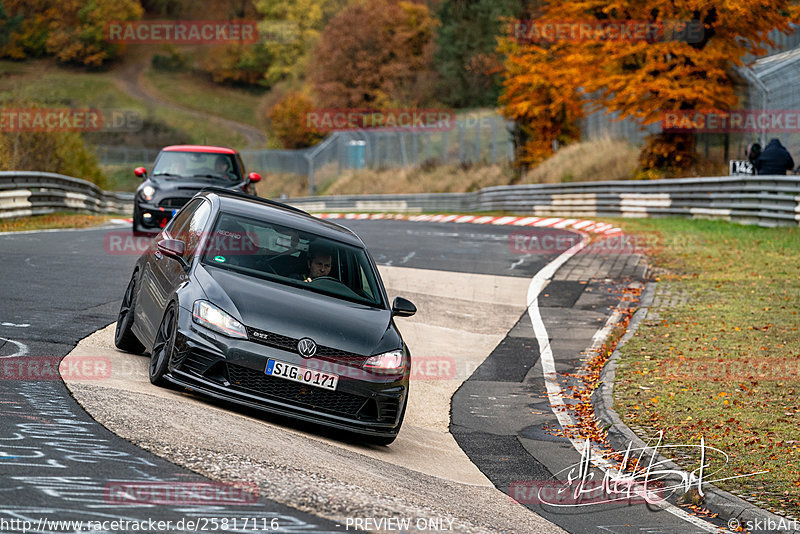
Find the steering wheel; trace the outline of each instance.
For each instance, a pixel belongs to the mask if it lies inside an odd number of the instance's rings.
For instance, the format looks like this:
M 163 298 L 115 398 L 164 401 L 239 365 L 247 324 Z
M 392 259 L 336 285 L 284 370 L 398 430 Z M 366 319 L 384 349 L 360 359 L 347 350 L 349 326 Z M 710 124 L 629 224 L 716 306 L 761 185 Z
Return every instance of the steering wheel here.
M 328 276 L 318 276 L 320 277 L 313 278 L 312 281 L 323 280 L 329 280 L 337 282 L 341 284 L 345 284 L 342 281 L 334 277 Z

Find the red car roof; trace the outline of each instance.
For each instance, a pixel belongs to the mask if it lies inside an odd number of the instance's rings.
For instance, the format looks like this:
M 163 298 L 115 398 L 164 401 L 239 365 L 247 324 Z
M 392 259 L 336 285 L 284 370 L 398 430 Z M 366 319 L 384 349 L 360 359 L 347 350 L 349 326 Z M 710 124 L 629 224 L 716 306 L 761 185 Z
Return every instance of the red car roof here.
M 162 151 L 177 152 L 200 152 L 207 153 L 230 154 L 235 154 L 238 152 L 233 149 L 223 147 L 194 145 L 175 145 L 171 146 L 163 147 Z

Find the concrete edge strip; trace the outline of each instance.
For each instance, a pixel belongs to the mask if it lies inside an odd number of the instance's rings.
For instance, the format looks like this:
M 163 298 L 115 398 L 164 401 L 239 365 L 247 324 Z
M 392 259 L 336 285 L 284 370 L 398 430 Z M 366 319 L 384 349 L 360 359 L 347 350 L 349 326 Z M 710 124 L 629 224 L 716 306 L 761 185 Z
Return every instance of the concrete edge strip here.
M 542 269 L 534 276 L 529 287 L 527 298 L 528 310 L 539 347 L 541 363 L 550 406 L 560 425 L 565 429 L 577 423 L 566 410 L 566 406 L 563 400 L 563 391 L 559 383 L 548 335 L 539 311 L 538 296 L 559 268 L 588 244 L 589 238 L 584 234 L 581 242 L 572 247 Z M 602 471 L 616 472 L 615 465 L 606 459 L 600 449 L 592 446 L 588 441 L 582 442 L 569 436 L 570 442 L 581 456 L 590 455 L 593 464 Z M 666 501 L 656 501 L 654 505 L 706 532 L 716 533 L 720 530 L 715 526 Z M 604 326 L 593 337 L 592 346 L 598 346 L 604 341 L 621 315 L 617 313 L 611 315 Z
M 632 318 L 627 330 L 620 340 L 601 373 L 598 386 L 592 396 L 592 402 L 595 413 L 599 419 L 610 426 L 607 431 L 610 440 L 614 442 L 615 449 L 629 442 L 634 448 L 647 446 L 621 419 L 613 408 L 613 389 L 617 364 L 621 356 L 620 350 L 633 336 L 641 323 L 646 317 L 654 298 L 657 283 L 651 282 L 646 284 L 638 307 Z M 707 503 L 727 519 L 729 525 L 746 524 L 777 525 L 791 523 L 790 519 L 771 513 L 711 484 L 707 484 L 703 489 Z M 686 474 L 684 470 L 672 461 L 657 454 L 657 461 L 666 468 Z M 799 530 L 783 529 L 775 532 L 798 534 Z

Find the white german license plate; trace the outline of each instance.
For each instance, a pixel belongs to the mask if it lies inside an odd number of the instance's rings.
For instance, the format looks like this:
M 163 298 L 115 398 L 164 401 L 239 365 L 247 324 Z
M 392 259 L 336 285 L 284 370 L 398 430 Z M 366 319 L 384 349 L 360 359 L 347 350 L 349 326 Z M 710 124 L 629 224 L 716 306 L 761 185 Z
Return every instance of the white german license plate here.
M 265 371 L 267 375 L 278 377 L 314 386 L 331 390 L 336 390 L 339 377 L 336 375 L 302 367 L 288 363 L 269 359 Z

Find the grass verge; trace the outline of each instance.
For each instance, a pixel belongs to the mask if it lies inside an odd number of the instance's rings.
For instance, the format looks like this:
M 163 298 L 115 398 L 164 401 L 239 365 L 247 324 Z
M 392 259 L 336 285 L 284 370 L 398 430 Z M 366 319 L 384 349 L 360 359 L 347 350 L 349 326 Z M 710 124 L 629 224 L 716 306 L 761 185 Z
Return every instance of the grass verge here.
M 147 78 L 159 92 L 171 100 L 179 103 L 184 106 L 203 112 L 223 117 L 259 128 L 265 128 L 265 122 L 258 112 L 265 91 L 238 89 L 215 84 L 199 75 L 185 72 L 172 72 L 166 73 L 151 69 L 146 72 Z
M 222 125 L 198 119 L 192 115 L 163 105 L 151 106 L 131 97 L 115 85 L 115 71 L 91 73 L 54 65 L 46 59 L 18 64 L 19 68 L 0 76 L 0 100 L 22 99 L 38 103 L 43 107 L 59 108 L 73 106 L 101 109 L 108 111 L 134 111 L 140 113 L 144 119 L 158 122 L 175 131 L 175 142 L 189 142 L 197 144 L 220 144 L 224 146 L 243 146 L 245 138 L 235 131 Z M 129 133 L 124 143 L 133 146 L 151 146 L 152 131 L 142 130 L 138 137 L 135 132 Z M 167 138 L 162 142 L 171 143 L 171 139 Z
M 110 215 L 94 215 L 75 213 L 60 212 L 52 214 L 18 218 L 8 220 L 4 219 L 0 219 L 0 232 L 40 230 L 49 229 L 86 228 L 101 225 L 118 216 Z
M 800 407 L 796 398 L 800 390 L 800 315 L 800 230 L 796 227 L 770 229 L 722 222 L 674 219 L 616 221 L 627 231 L 646 237 L 646 243 L 659 243 L 648 251 L 660 281 L 653 307 L 629 343 L 622 347 L 615 386 L 615 408 L 625 422 L 645 439 L 664 431 L 664 443 L 698 445 L 702 436 L 707 447 L 716 447 L 730 456 L 727 466 L 717 475 L 706 474 L 705 480 L 767 471 L 759 474 L 714 483 L 719 487 L 742 496 L 767 509 L 793 516 L 800 516 Z M 698 467 L 699 455 L 689 454 L 674 459 L 690 471 Z M 714 464 L 719 467 L 721 458 L 714 458 Z

